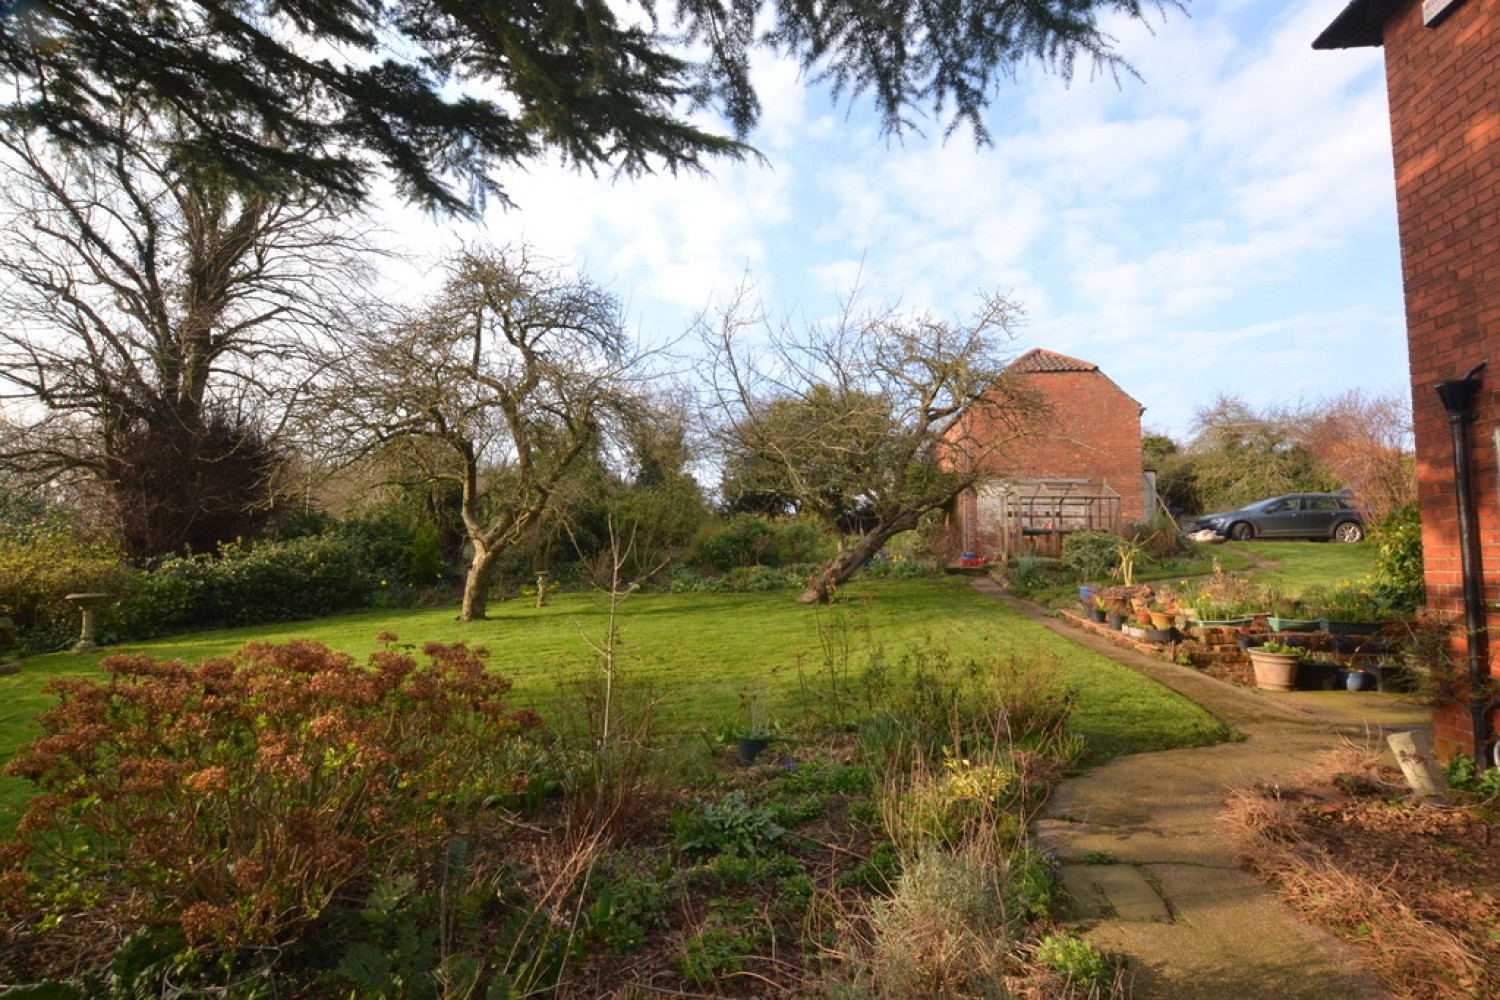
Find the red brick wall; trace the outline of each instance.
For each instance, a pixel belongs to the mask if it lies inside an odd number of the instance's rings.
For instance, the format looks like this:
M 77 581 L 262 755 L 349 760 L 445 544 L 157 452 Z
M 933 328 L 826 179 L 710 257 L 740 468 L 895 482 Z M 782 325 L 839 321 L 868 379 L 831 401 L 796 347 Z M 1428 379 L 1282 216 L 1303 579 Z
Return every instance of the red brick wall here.
M 1067 478 L 1100 480 L 1121 495 L 1121 519 L 1127 523 L 1145 519 L 1141 440 L 1141 407 L 1100 371 L 1087 372 L 1042 372 L 1026 375 L 1028 385 L 1044 399 L 1052 412 L 1038 432 L 1003 450 L 999 457 L 1006 475 L 1018 478 Z
M 1477 362 L 1488 359 L 1471 446 L 1487 607 L 1500 598 L 1500 483 L 1493 435 L 1500 424 L 1500 0 L 1466 0 L 1436 27 L 1423 27 L 1420 0 L 1405 0 L 1385 24 L 1384 43 L 1396 175 L 1429 607 L 1462 616 L 1462 596 L 1451 438 L 1445 413 L 1432 385 L 1460 377 Z M 1445 748 L 1472 748 L 1472 732 L 1466 708 L 1438 711 L 1434 724 Z M 1492 651 L 1500 647 L 1499 633 L 1491 639 Z M 1490 616 L 1490 628 L 1500 623 L 1500 616 Z
M 1015 429 L 991 426 L 990 418 L 980 414 L 962 426 L 978 440 L 992 440 L 1000 434 L 1002 442 L 985 465 L 1004 478 L 1048 478 L 1092 480 L 1104 483 L 1120 495 L 1120 515 L 1123 523 L 1145 519 L 1141 445 L 1141 407 L 1100 371 L 1031 372 L 1024 376 L 1028 385 L 1046 404 L 1047 416 L 1028 426 L 1023 436 L 1011 441 Z M 962 549 L 971 549 L 983 557 L 993 557 L 1001 543 L 994 525 L 983 524 L 972 492 L 961 497 L 954 510 L 954 556 Z M 1032 540 L 1046 550 L 1059 544 L 1059 538 Z

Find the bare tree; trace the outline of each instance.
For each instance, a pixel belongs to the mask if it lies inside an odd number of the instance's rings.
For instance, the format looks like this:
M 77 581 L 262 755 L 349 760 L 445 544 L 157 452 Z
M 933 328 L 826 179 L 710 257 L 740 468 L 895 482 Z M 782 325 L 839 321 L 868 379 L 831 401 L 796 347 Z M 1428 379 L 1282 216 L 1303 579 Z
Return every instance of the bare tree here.
M 1002 349 L 1021 319 L 1020 307 L 999 295 L 985 296 L 974 314 L 962 323 L 893 309 L 860 313 L 852 299 L 833 326 L 798 335 L 771 327 L 743 293 L 705 330 L 711 356 L 707 374 L 727 462 L 747 471 L 741 485 L 763 494 L 783 496 L 840 530 L 841 545 L 835 557 L 819 571 L 799 598 L 802 603 L 823 603 L 894 535 L 917 527 L 924 514 L 947 507 L 960 493 L 1002 468 L 996 457 L 1007 441 L 1024 432 L 1037 406 L 1018 380 L 1006 376 Z M 855 535 L 851 544 L 842 544 L 845 531 Z M 755 338 L 766 344 L 758 351 L 750 345 Z
M 18 431 L 5 441 L 0 462 L 13 475 L 85 477 L 101 485 L 115 512 L 127 551 L 142 557 L 189 546 L 204 550 L 245 530 L 270 497 L 269 484 L 280 460 L 279 433 L 311 373 L 312 343 L 320 333 L 347 325 L 342 305 L 361 244 L 322 202 L 244 196 L 206 175 L 184 170 L 165 153 L 173 135 L 169 116 L 127 108 L 117 124 L 133 141 L 90 153 L 59 150 L 23 130 L 1 130 L 0 259 L 0 399 L 21 400 Z
M 1331 491 L 1340 488 L 1340 483 L 1317 459 L 1301 440 L 1298 417 L 1284 407 L 1270 407 L 1261 414 L 1239 397 L 1219 395 L 1212 404 L 1196 408 L 1188 452 L 1198 497 L 1207 510 L 1232 510 L 1259 499 L 1293 491 Z
M 1362 389 L 1353 389 L 1299 410 L 1297 421 L 1299 439 L 1318 462 L 1351 490 L 1372 524 L 1379 524 L 1400 508 L 1416 500 L 1416 472 L 1410 399 L 1401 391 L 1375 393 Z
M 335 395 L 334 422 L 359 438 L 359 447 L 400 448 L 408 462 L 431 480 L 457 483 L 461 491 L 461 512 L 471 556 L 464 589 L 462 619 L 484 619 L 496 558 L 538 528 L 575 472 L 598 445 L 618 404 L 631 391 L 627 379 L 642 359 L 628 351 L 618 301 L 606 291 L 537 258 L 525 247 L 462 252 L 453 262 L 443 291 L 428 307 L 372 335 L 341 368 L 348 377 Z

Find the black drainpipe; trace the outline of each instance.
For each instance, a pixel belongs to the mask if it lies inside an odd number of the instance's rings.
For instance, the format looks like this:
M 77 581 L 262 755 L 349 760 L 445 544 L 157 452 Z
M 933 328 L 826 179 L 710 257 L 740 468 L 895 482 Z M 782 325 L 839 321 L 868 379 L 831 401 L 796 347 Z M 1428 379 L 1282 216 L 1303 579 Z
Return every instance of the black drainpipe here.
M 1474 408 L 1480 386 L 1480 375 L 1488 363 L 1484 360 L 1467 372 L 1462 379 L 1439 383 L 1435 387 L 1446 410 L 1451 431 L 1459 523 L 1459 540 L 1463 584 L 1469 693 L 1473 735 L 1473 756 L 1478 769 L 1483 770 L 1489 763 L 1489 715 L 1492 704 L 1489 697 L 1488 643 L 1483 598 L 1483 571 L 1477 529 L 1477 518 L 1473 500 L 1468 428 L 1477 418 Z

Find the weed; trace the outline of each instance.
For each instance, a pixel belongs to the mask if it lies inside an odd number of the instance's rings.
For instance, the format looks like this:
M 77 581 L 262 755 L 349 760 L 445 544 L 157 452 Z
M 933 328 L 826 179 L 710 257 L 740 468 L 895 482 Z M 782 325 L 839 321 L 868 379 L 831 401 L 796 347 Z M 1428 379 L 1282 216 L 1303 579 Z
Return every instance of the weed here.
M 1102 953 L 1086 940 L 1070 935 L 1049 935 L 1043 939 L 1037 947 L 1035 957 L 1037 961 L 1062 976 L 1071 985 L 1089 990 L 1106 990 L 1114 980 L 1114 974 Z

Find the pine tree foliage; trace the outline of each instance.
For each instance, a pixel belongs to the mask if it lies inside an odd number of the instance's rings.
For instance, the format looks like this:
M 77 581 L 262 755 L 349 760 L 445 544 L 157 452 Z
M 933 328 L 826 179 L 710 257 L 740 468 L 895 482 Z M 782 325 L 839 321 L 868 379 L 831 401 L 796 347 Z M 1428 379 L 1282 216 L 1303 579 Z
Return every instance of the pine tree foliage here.
M 636 172 L 701 169 L 709 157 L 747 155 L 743 142 L 762 110 L 749 72 L 753 53 L 764 49 L 797 61 L 807 79 L 825 81 L 840 98 L 872 98 L 888 133 L 899 134 L 930 108 L 952 129 L 965 122 L 983 140 L 982 112 L 998 84 L 1030 59 L 1067 78 L 1080 60 L 1108 73 L 1129 72 L 1100 22 L 1109 15 L 1141 20 L 1182 0 L 700 0 L 608 2 L 601 0 L 0 0 L 0 70 L 11 85 L 1 110 L 4 128 L 43 128 L 54 137 L 83 147 L 127 142 L 112 125 L 122 104 L 156 102 L 194 124 L 175 152 L 185 162 L 206 164 L 246 185 L 318 189 L 357 202 L 368 197 L 377 170 L 391 177 L 402 196 L 430 208 L 460 212 L 506 196 L 495 171 L 554 153 L 575 167 Z M 732 137 L 695 124 L 692 113 L 706 106 L 725 115 Z

